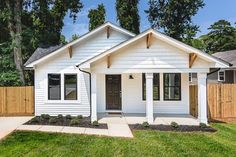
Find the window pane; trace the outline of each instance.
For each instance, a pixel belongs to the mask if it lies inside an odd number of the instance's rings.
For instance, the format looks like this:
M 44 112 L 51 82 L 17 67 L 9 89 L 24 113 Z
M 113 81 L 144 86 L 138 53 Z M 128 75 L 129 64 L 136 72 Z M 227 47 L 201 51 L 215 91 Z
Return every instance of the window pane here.
M 181 74 L 177 73 L 178 74 L 164 74 L 164 100 L 180 100 L 181 98 Z
M 153 99 L 155 100 L 159 100 L 159 73 L 154 73 L 153 76 Z M 142 74 L 142 80 L 143 86 L 142 84 L 143 88 L 143 100 L 146 100 L 146 81 L 145 74 Z
M 51 100 L 59 100 L 61 99 L 60 90 L 60 83 L 61 81 L 60 74 L 49 74 L 48 77 L 48 99 Z
M 77 75 L 65 75 L 65 86 L 64 84 L 65 90 L 65 100 L 77 100 Z

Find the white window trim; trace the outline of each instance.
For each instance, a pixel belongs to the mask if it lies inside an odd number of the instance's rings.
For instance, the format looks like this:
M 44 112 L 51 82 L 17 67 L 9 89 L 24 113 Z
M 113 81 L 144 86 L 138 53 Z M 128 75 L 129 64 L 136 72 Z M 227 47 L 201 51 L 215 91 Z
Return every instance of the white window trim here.
M 225 76 L 225 71 L 218 71 L 218 81 L 221 82 L 225 82 Z M 223 77 L 224 79 L 222 80 L 220 80 L 220 72 L 223 72 Z
M 79 73 L 72 72 L 58 73 L 53 72 L 51 73 L 47 73 L 46 86 L 46 96 L 45 103 L 48 104 L 60 103 L 63 104 L 63 103 L 66 104 L 76 104 L 81 103 L 80 87 L 80 78 Z M 48 74 L 60 74 L 61 78 L 61 100 L 49 100 L 48 97 Z M 77 75 L 77 100 L 65 100 L 64 93 L 64 78 L 65 74 L 72 74 Z

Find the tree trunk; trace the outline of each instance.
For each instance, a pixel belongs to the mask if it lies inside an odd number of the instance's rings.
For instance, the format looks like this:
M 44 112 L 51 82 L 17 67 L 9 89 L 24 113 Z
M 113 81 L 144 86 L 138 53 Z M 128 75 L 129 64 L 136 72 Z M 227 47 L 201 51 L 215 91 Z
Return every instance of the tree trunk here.
M 22 0 L 18 0 L 12 1 L 7 0 L 6 2 L 8 9 L 10 12 L 10 16 L 8 20 L 8 24 L 12 41 L 14 57 L 14 61 L 17 69 L 19 73 L 20 82 L 21 81 L 24 86 L 25 84 L 24 71 L 23 67 L 22 54 L 22 47 L 21 49 L 22 43 L 22 25 L 21 21 L 22 7 Z

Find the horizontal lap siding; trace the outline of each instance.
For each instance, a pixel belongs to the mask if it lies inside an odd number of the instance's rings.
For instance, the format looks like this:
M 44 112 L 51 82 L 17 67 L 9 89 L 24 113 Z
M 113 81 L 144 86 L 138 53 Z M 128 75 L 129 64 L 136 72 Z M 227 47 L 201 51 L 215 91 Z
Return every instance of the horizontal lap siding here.
M 97 34 L 91 38 L 72 47 L 73 51 L 72 58 L 70 58 L 67 50 L 52 57 L 46 60 L 39 65 L 38 64 L 35 73 L 35 99 L 36 115 L 45 114 L 55 115 L 62 114 L 80 115 L 89 116 L 90 112 L 89 97 L 89 79 L 88 75 L 81 72 L 75 66 L 85 60 L 94 56 L 128 39 L 129 37 L 118 32 L 111 30 L 110 38 L 108 40 L 107 38 L 105 30 Z M 47 93 L 47 78 L 48 73 L 78 73 L 78 92 L 79 103 L 71 103 L 67 102 L 65 103 L 61 102 L 57 103 L 52 103 L 46 100 L 48 96 Z M 64 85 L 62 84 L 61 88 L 62 92 L 62 101 L 64 98 Z M 63 82 L 65 81 L 61 80 L 63 84 Z

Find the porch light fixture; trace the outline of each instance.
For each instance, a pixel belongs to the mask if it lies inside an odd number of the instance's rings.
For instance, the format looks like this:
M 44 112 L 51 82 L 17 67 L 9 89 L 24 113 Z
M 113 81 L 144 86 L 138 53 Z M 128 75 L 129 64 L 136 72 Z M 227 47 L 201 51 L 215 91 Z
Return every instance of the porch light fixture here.
M 129 79 L 134 79 L 131 73 L 129 76 Z

